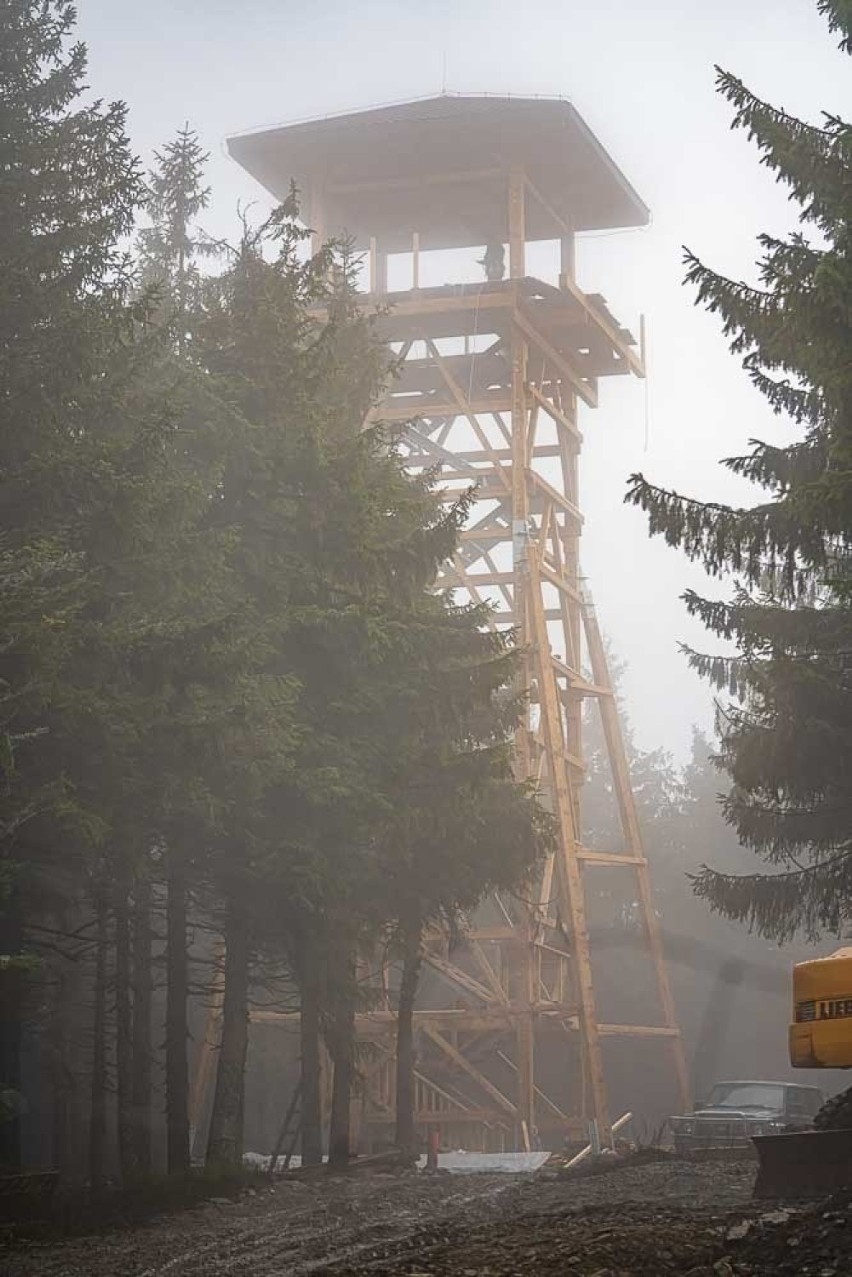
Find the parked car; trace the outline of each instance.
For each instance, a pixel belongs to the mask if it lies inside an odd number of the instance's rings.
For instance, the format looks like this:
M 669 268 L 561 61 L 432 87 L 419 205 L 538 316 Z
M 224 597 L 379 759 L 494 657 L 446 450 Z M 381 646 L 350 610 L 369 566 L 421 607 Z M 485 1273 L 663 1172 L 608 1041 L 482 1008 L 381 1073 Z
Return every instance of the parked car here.
M 819 1088 L 787 1083 L 759 1081 L 727 1081 L 714 1086 L 706 1102 L 697 1103 L 692 1114 L 671 1117 L 669 1121 L 676 1151 L 686 1153 L 704 1149 L 748 1147 L 752 1136 L 799 1130 L 812 1129 L 814 1118 L 824 1102 L 824 1097 Z

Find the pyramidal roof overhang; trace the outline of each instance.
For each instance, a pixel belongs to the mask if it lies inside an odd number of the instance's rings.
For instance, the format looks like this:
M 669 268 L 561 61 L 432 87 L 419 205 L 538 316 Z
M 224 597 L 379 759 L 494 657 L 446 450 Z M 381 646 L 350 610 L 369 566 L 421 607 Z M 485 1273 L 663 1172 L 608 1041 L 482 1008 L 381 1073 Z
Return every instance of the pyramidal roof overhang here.
M 505 177 L 514 167 L 522 168 L 534 195 L 527 202 L 526 238 L 530 240 L 558 238 L 567 226 L 576 232 L 644 226 L 649 221 L 649 210 L 573 106 L 564 99 L 444 95 L 238 134 L 227 139 L 227 152 L 278 199 L 284 199 L 295 182 L 305 222 L 311 223 L 321 197 L 327 234 L 347 233 L 364 246 L 373 235 L 381 238 L 386 251 L 404 251 L 416 229 L 422 248 L 446 248 L 481 244 L 492 238 L 506 239 Z

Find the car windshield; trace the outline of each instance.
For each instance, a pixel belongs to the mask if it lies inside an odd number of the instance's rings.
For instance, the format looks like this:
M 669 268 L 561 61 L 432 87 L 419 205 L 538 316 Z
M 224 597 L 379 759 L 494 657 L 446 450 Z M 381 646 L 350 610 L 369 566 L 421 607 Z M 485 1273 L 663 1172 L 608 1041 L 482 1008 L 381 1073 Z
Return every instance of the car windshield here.
M 767 1109 L 781 1112 L 784 1107 L 783 1088 L 778 1085 L 755 1083 L 724 1083 L 713 1087 L 707 1106 L 737 1109 Z

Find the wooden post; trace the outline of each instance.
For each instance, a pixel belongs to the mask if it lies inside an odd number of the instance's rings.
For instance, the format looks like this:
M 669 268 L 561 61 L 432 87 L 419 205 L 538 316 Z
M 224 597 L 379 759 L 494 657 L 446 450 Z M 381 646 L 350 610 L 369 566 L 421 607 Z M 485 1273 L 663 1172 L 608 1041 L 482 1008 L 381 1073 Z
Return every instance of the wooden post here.
M 565 289 L 569 281 L 575 282 L 575 237 L 571 235 L 563 235 L 560 240 L 560 287 Z
M 387 292 L 387 254 L 381 251 L 376 237 L 371 237 L 370 242 L 369 260 L 370 266 L 370 294 L 381 295 Z
M 525 276 L 525 182 L 523 169 L 513 165 L 509 175 L 508 219 L 509 231 L 509 276 L 514 280 Z
M 630 782 L 629 768 L 615 698 L 612 692 L 605 650 L 594 608 L 587 597 L 583 609 L 586 635 L 593 676 L 597 685 L 609 689 L 610 694 L 599 698 L 602 724 L 611 766 L 616 799 L 620 816 L 627 855 L 634 859 L 640 897 L 664 1024 L 669 1029 L 677 1030 L 677 1016 L 666 965 L 659 921 L 655 906 L 635 801 Z M 688 1109 L 691 1101 L 689 1075 L 680 1034 L 676 1033 L 670 1040 L 681 1105 L 684 1110 Z
M 310 191 L 311 219 L 311 250 L 313 255 L 317 254 L 322 248 L 326 238 L 325 213 L 325 201 L 323 188 L 321 182 L 316 179 L 311 182 Z
M 535 1048 L 533 1002 L 534 949 L 530 933 L 519 959 L 519 973 L 520 985 L 516 1028 L 517 1060 L 518 1114 L 524 1150 L 529 1152 L 529 1134 L 536 1125 L 535 1108 Z
M 558 864 L 563 895 L 572 926 L 573 953 L 580 1008 L 581 1029 L 588 1061 L 594 1113 L 604 1141 L 610 1138 L 610 1125 L 591 965 L 591 954 L 581 870 L 577 855 L 578 835 L 565 755 L 566 751 L 555 672 L 552 663 L 543 602 L 537 551 L 531 549 L 529 555 L 530 569 L 530 588 L 529 593 L 533 636 L 536 647 L 540 706 L 544 742 L 551 770 L 550 779 L 553 806 L 559 825 Z

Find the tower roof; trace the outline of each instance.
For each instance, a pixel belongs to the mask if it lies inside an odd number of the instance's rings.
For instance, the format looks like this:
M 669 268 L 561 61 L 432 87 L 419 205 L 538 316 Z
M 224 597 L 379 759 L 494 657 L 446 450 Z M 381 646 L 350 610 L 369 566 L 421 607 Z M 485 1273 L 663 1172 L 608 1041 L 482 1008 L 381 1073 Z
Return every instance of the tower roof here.
M 464 247 L 507 238 L 505 176 L 512 166 L 522 167 L 534 190 L 527 202 L 526 239 L 537 240 L 561 237 L 566 223 L 577 231 L 645 225 L 649 211 L 573 106 L 561 99 L 442 96 L 240 134 L 227 139 L 228 153 L 278 198 L 284 199 L 293 180 L 298 188 L 304 220 L 311 223 L 316 190 L 322 187 L 326 234 L 349 233 L 363 247 L 375 235 L 387 252 L 410 249 L 412 231 L 418 231 L 422 249 Z

